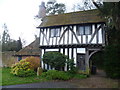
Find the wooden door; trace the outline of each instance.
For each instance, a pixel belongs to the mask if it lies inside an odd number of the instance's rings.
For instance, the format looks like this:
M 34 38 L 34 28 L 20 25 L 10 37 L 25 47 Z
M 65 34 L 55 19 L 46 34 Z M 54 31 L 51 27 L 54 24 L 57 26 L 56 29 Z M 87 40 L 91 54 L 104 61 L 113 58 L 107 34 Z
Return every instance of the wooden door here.
M 85 54 L 77 54 L 77 66 L 79 70 L 85 70 Z

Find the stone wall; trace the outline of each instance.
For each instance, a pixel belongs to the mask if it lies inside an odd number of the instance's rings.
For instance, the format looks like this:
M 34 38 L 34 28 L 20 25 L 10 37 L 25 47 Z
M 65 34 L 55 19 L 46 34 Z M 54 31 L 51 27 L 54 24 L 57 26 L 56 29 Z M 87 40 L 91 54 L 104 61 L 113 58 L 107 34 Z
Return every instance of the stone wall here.
M 15 64 L 16 62 L 18 62 L 17 57 L 13 56 L 15 54 L 15 51 L 6 51 L 6 52 L 2 52 L 2 57 L 0 57 L 0 60 L 2 60 L 2 65 L 1 65 L 2 67 L 10 67 L 12 64 Z M 2 58 L 2 59 L 1 59 Z

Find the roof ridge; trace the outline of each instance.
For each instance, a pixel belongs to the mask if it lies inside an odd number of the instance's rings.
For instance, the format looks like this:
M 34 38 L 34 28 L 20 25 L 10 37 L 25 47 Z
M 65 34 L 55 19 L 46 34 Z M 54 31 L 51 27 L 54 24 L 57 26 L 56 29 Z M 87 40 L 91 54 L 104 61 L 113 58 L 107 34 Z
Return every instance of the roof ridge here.
M 44 16 L 46 17 L 50 17 L 62 15 L 71 14 L 75 13 L 79 13 L 82 12 L 80 13 L 85 12 L 94 11 L 98 11 L 98 9 L 93 9 L 89 10 L 79 11 L 73 12 L 65 13 L 52 15 Z

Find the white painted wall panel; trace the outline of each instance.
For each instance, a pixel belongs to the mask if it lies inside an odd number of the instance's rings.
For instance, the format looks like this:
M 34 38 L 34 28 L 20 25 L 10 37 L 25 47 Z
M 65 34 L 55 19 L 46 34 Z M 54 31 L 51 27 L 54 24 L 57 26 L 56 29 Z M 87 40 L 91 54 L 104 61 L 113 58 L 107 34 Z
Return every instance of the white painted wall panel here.
M 102 44 L 102 29 L 100 29 L 99 32 L 99 43 Z
M 90 40 L 91 39 L 91 35 L 88 35 L 88 44 Z
M 62 35 L 64 30 L 63 31 L 63 26 L 61 29 L 60 38 L 61 36 Z M 63 43 L 63 39 L 62 37 L 60 44 L 62 45 Z M 60 39 L 59 37 L 58 42 Z
M 56 37 L 53 37 L 53 45 L 57 44 L 56 43 Z
M 95 30 L 95 25 L 92 25 L 92 36 L 94 34 Z M 96 34 L 91 43 L 94 44 L 96 43 Z
M 72 59 L 71 52 L 72 54 L 72 48 L 69 48 L 69 59 Z
M 59 41 L 60 37 L 57 37 L 57 45 L 59 45 Z
M 77 44 L 77 41 L 74 35 L 73 36 L 73 44 Z M 76 35 L 76 26 L 73 26 L 73 30 L 75 33 Z
M 42 45 L 47 45 L 47 42 L 45 37 L 48 37 L 46 36 L 44 36 L 44 44 Z M 44 29 L 44 34 L 46 35 L 46 29 Z
M 40 41 L 40 45 L 42 45 L 43 39 L 43 34 L 41 33 Z
M 98 36 L 99 42 L 97 42 L 101 44 L 102 42 L 102 29 L 100 27 L 100 30 L 98 32 Z M 98 27 L 102 24 L 98 24 L 97 27 Z
M 65 41 L 64 42 L 66 46 L 67 43 L 68 31 L 66 31 L 65 36 Z
M 52 45 L 52 38 L 50 38 L 49 45 Z
M 46 49 L 47 53 L 49 51 L 59 51 L 59 49 Z
M 49 44 L 49 28 L 47 28 L 47 38 Z
M 81 36 L 78 36 L 78 39 L 81 44 Z
M 61 49 L 60 52 L 61 53 L 63 54 L 63 49 Z
M 43 58 L 44 52 L 44 50 L 42 48 L 41 58 Z M 41 67 L 44 68 L 43 64 L 43 60 L 41 60 Z
M 86 44 L 86 35 L 83 35 L 83 44 Z
M 72 39 L 71 41 L 72 33 L 69 29 L 69 44 L 72 44 Z
M 77 48 L 77 53 L 85 53 L 85 48 Z

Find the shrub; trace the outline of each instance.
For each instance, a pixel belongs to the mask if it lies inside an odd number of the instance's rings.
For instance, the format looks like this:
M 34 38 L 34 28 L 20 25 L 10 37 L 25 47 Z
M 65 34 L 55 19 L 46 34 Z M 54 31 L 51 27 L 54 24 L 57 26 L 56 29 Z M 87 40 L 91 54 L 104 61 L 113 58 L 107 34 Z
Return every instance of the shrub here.
M 79 79 L 87 78 L 87 75 L 81 74 L 76 74 L 75 73 L 74 78 Z
M 105 54 L 104 67 L 106 73 L 108 77 L 115 78 L 120 78 L 120 54 L 119 56 L 120 50 L 119 52 L 120 48 L 120 45 L 110 45 L 111 46 L 107 46 L 105 49 Z
M 67 62 L 68 67 L 69 65 L 70 70 L 68 70 L 69 73 L 74 74 L 78 73 L 78 68 L 73 65 L 75 65 L 74 60 L 75 59 L 69 59 Z
M 50 70 L 41 74 L 41 77 L 44 77 L 51 80 L 70 80 L 68 79 L 72 78 L 70 74 L 69 76 L 69 74 L 62 71 L 52 70 Z
M 37 68 L 40 67 L 40 59 L 32 56 L 31 57 L 27 57 L 25 60 L 26 62 L 30 62 L 30 68 L 35 69 L 33 70 L 37 71 Z
M 61 70 L 63 66 L 64 68 L 66 61 L 67 57 L 64 55 L 58 52 L 46 52 L 43 56 L 43 62 L 50 65 L 56 69 L 57 70 Z
M 21 76 L 21 77 L 30 76 L 35 74 L 34 70 L 30 68 L 30 62 L 26 62 L 25 60 L 21 60 L 21 61 L 17 63 L 12 65 L 11 69 L 11 73 L 14 75 Z

